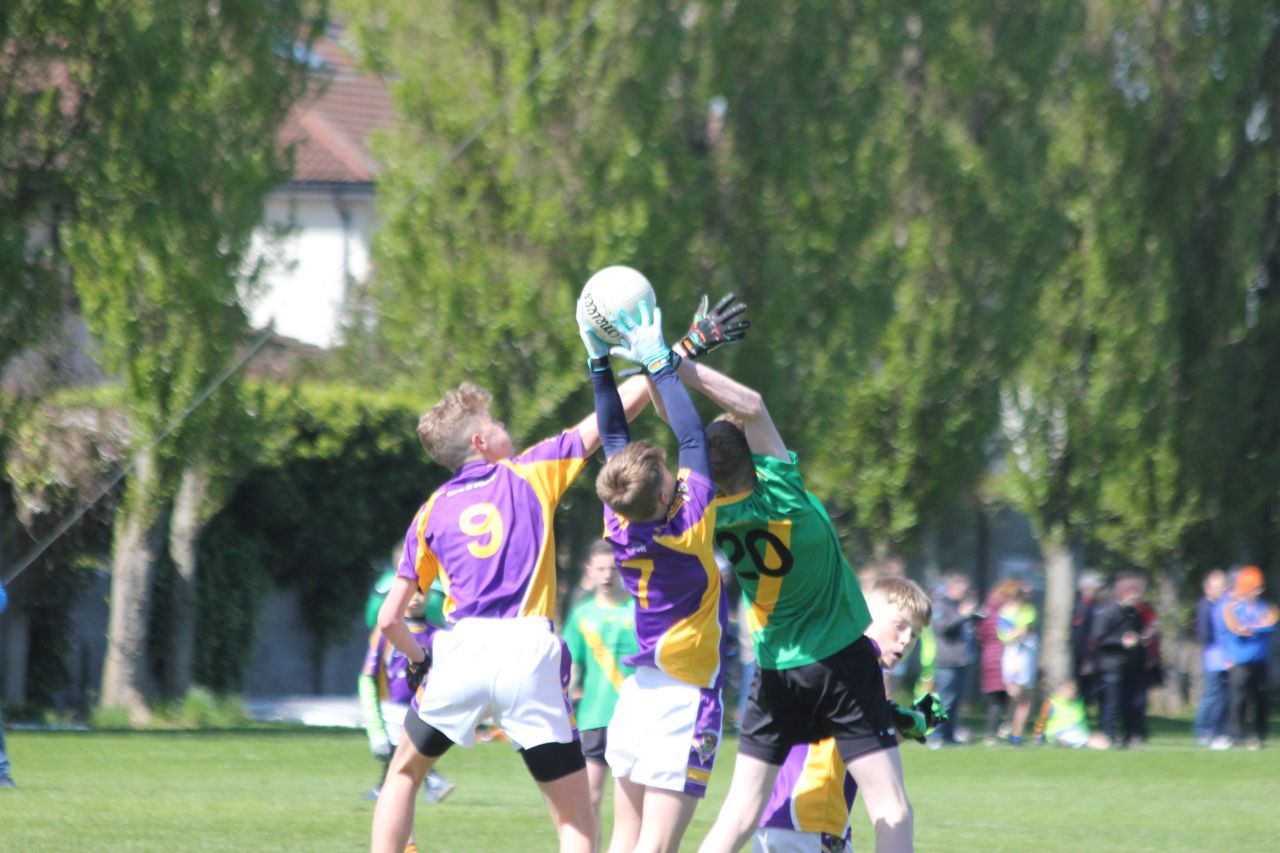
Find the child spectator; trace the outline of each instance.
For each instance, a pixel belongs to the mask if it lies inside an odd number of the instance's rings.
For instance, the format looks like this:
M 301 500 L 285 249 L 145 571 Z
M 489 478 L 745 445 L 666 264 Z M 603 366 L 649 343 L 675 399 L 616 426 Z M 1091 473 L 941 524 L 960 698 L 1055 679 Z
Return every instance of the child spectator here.
M 1010 598 L 1000 607 L 997 623 L 997 635 L 1003 646 L 1001 668 L 1006 692 L 1013 704 L 1009 741 L 1010 745 L 1020 745 L 1032 702 L 1032 692 L 1036 680 L 1039 644 L 1035 630 L 1037 619 L 1036 608 L 1030 602 L 1027 588 L 1017 584 L 1013 589 Z
M 1276 605 L 1260 600 L 1265 587 L 1263 575 L 1257 566 L 1245 566 L 1237 575 L 1232 596 L 1223 605 L 1223 618 L 1229 633 L 1227 654 L 1231 696 L 1230 735 L 1234 744 L 1244 743 L 1251 750 L 1260 749 L 1266 740 L 1269 709 L 1268 664 L 1272 634 L 1277 623 L 1278 613 Z M 1243 741 L 1247 714 L 1251 705 L 1253 710 L 1254 734 L 1247 742 Z
M 1204 594 L 1196 606 L 1196 632 L 1202 647 L 1202 692 L 1194 723 L 1194 732 L 1198 745 L 1210 746 L 1216 738 L 1224 737 L 1229 694 L 1228 674 L 1226 666 L 1226 652 L 1227 638 L 1217 623 L 1221 620 L 1214 617 L 1226 592 L 1226 574 L 1220 570 L 1214 570 L 1207 575 L 1203 583 Z
M 976 629 L 976 637 L 980 652 L 980 687 L 987 699 L 987 723 L 984 744 L 989 745 L 995 744 L 1002 727 L 1002 718 L 1008 702 L 1002 665 L 1004 646 L 998 635 L 999 611 L 1018 589 L 1018 581 L 1007 579 L 995 587 L 988 597 L 982 610 L 977 614 L 980 619 Z
M 1037 741 L 1075 748 L 1107 749 L 1110 744 L 1104 735 L 1090 731 L 1084 701 L 1078 694 L 1077 686 L 1073 680 L 1067 679 L 1044 701 L 1034 729 Z

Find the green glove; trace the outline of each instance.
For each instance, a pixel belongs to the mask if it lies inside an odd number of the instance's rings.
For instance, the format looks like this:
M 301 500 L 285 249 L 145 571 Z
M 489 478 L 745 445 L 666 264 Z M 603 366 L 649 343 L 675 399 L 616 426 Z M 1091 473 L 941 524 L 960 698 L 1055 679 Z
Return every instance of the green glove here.
M 905 737 L 921 743 L 925 743 L 925 736 L 928 730 L 926 715 L 913 707 L 905 708 L 890 700 L 891 713 L 896 728 Z
M 950 718 L 940 697 L 935 693 L 926 693 L 916 699 L 912 706 L 913 709 L 923 714 L 926 721 L 927 731 L 931 731 Z

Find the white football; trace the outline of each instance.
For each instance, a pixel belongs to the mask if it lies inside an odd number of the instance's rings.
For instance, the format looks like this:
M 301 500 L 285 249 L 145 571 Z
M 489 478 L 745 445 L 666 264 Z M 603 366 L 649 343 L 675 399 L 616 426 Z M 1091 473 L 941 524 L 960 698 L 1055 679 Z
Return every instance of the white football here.
M 592 275 L 583 288 L 577 303 L 577 320 L 580 326 L 593 328 L 600 339 L 611 345 L 623 342 L 615 322 L 620 312 L 625 312 L 636 322 L 640 316 L 639 305 L 646 302 L 651 315 L 656 305 L 656 298 L 652 286 L 645 276 L 636 270 L 625 266 L 611 266 L 602 269 Z

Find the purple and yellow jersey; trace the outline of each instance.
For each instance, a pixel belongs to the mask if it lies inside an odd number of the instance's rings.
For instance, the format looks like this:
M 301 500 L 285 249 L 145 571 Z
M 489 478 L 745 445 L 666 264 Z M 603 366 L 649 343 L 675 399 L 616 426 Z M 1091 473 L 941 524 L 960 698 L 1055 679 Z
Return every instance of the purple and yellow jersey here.
M 827 738 L 816 743 L 801 743 L 792 747 L 779 771 L 771 794 L 758 826 L 788 829 L 802 832 L 823 833 L 839 837 L 845 835 L 857 787 L 840 757 L 834 738 Z
M 398 576 L 415 581 L 425 591 L 438 576 L 445 594 L 444 617 L 451 623 L 467 617 L 504 618 L 554 617 L 556 589 L 553 513 L 561 497 L 585 465 L 584 445 L 576 428 L 540 443 L 516 457 L 494 463 L 478 461 L 465 464 L 427 499 L 408 530 Z
M 677 495 L 665 520 L 632 524 L 605 507 L 605 536 L 612 544 L 623 581 L 636 603 L 635 623 L 638 651 L 622 659 L 629 666 L 654 666 L 678 680 L 703 688 L 719 688 L 722 682 L 721 664 L 727 640 L 727 601 L 713 553 L 715 511 L 712 506 L 715 490 L 710 480 L 699 472 L 682 469 L 677 479 Z
M 375 628 L 370 635 L 368 648 L 360 674 L 373 678 L 377 686 L 379 700 L 408 706 L 415 697 L 408 686 L 407 673 L 409 662 L 379 629 Z M 432 636 L 437 629 L 430 625 L 425 620 L 407 619 L 406 624 L 418 644 L 429 651 Z

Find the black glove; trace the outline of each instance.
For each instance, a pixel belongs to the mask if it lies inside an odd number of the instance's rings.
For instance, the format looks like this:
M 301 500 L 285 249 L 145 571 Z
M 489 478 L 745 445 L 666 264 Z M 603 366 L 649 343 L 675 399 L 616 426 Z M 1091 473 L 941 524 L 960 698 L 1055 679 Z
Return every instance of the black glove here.
M 699 358 L 722 344 L 742 339 L 751 325 L 749 320 L 736 318 L 745 311 L 747 306 L 738 300 L 735 305 L 736 295 L 730 292 L 708 310 L 708 297 L 703 296 L 686 335 L 681 342 L 690 358 Z
M 430 653 L 424 653 L 424 657 L 422 661 L 417 663 L 410 662 L 407 669 L 406 676 L 408 685 L 415 694 L 429 671 L 432 661 Z

